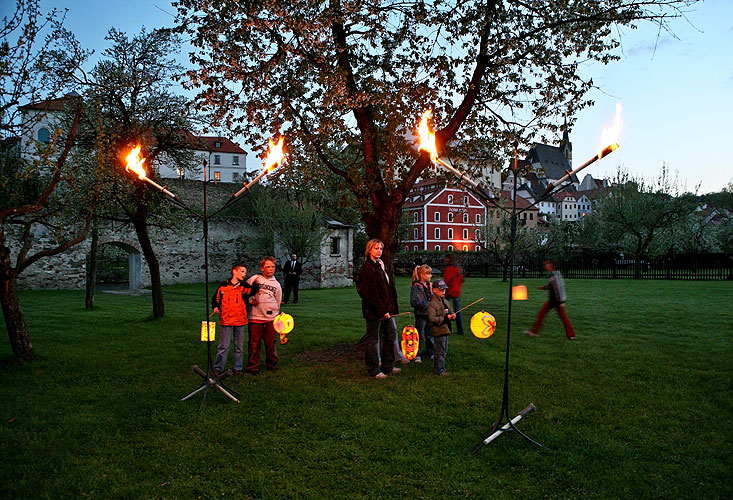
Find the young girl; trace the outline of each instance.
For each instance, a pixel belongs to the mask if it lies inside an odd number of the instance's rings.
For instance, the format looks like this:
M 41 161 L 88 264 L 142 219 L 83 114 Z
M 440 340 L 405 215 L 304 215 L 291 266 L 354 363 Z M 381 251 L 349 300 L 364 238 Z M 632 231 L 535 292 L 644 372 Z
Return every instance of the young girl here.
M 421 355 L 425 353 L 429 358 L 433 358 L 433 341 L 431 333 L 425 329 L 427 321 L 427 309 L 432 297 L 431 281 L 432 277 L 432 270 L 430 266 L 426 265 L 420 265 L 415 267 L 413 274 L 410 298 L 410 304 L 414 308 L 415 318 L 415 326 L 418 331 L 420 339 L 420 344 L 419 353 L 413 362 L 421 362 Z

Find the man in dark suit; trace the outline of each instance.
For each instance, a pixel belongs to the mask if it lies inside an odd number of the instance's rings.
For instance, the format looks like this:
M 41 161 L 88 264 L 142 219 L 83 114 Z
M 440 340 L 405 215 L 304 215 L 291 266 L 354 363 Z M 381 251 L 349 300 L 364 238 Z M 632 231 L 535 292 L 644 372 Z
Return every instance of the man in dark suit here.
M 302 272 L 302 265 L 297 260 L 297 255 L 293 253 L 290 260 L 283 265 L 283 270 L 285 282 L 285 286 L 283 304 L 288 303 L 291 292 L 293 293 L 293 303 L 297 305 L 298 299 L 298 293 L 300 276 Z

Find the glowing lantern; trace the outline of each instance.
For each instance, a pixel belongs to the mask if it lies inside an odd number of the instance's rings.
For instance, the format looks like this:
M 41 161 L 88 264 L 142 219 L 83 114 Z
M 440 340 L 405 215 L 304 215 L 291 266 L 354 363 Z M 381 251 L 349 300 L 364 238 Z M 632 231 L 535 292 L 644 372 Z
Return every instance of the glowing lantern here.
M 495 332 L 496 322 L 494 316 L 484 311 L 480 311 L 472 316 L 470 323 L 471 332 L 478 338 L 488 338 Z
M 284 313 L 280 313 L 275 317 L 273 325 L 275 330 L 279 333 L 280 337 L 280 341 L 282 345 L 286 344 L 289 340 L 285 336 L 292 331 L 294 327 L 294 320 L 292 316 L 288 314 Z
M 522 285 L 520 285 L 512 287 L 512 300 L 527 300 L 528 296 L 526 286 Z
M 416 327 L 408 325 L 403 329 L 401 342 L 402 352 L 409 361 L 413 359 L 419 354 L 419 333 Z
M 215 341 L 215 332 L 216 322 L 212 322 L 202 321 L 201 330 L 201 341 Z M 208 324 L 208 336 L 207 333 L 207 322 Z

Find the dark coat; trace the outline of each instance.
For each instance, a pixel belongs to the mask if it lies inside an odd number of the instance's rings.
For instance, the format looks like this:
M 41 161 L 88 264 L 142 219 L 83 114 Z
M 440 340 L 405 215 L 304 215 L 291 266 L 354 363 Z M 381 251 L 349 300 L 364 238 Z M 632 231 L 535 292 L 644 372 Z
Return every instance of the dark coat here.
M 393 315 L 398 314 L 397 294 L 394 279 L 388 281 L 386 276 L 379 263 L 374 261 L 369 257 L 367 257 L 360 271 L 357 283 L 357 290 L 362 299 L 362 306 L 363 318 L 371 320 L 382 319 L 386 313 Z M 388 274 L 390 269 L 385 263 L 385 269 Z

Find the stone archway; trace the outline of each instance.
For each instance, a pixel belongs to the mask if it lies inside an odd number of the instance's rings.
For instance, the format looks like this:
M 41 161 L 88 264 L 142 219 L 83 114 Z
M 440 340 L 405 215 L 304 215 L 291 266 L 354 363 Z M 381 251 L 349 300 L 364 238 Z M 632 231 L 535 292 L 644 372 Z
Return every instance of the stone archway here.
M 135 291 L 140 289 L 142 285 L 142 255 L 139 249 L 128 243 L 120 241 L 111 240 L 109 241 L 100 242 L 97 252 L 98 267 L 97 273 L 98 277 L 97 283 L 104 283 L 123 284 L 126 280 L 127 288 L 131 291 Z M 101 274 L 99 267 L 100 261 L 107 258 L 105 254 L 111 255 L 108 268 L 104 269 L 105 262 L 102 262 L 102 267 Z

